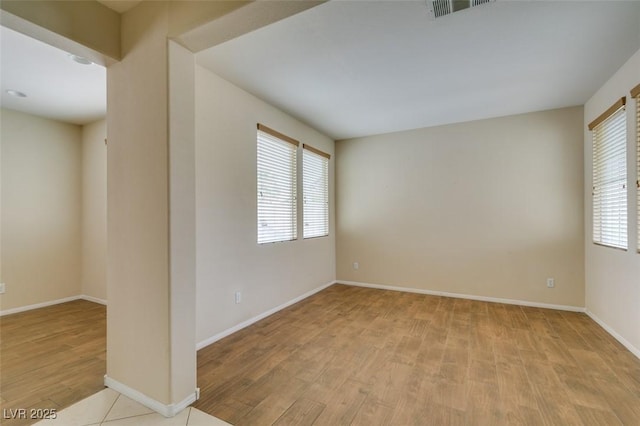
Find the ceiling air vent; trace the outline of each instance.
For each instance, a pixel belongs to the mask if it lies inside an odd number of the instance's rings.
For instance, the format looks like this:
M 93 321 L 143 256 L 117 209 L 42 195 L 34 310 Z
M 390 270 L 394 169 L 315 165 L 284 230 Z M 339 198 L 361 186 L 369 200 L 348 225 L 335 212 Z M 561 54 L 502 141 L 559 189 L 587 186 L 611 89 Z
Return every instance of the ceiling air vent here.
M 483 4 L 495 1 L 496 0 L 426 0 L 427 5 L 432 19 L 438 18 L 446 15 Z

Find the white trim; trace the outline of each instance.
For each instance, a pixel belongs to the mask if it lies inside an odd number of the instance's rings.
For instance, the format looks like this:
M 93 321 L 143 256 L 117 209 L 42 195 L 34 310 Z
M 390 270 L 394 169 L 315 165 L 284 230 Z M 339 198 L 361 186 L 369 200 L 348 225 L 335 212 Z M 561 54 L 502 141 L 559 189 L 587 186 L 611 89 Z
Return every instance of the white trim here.
M 559 310 L 575 312 L 585 312 L 585 308 L 576 306 L 560 305 L 518 300 L 463 294 L 421 289 L 386 285 L 365 283 L 352 281 L 346 281 L 338 280 L 337 283 L 360 287 L 415 293 L 454 298 L 468 299 L 487 302 L 508 304 Z
M 3 316 L 27 311 L 41 308 L 59 304 L 81 299 L 81 296 L 77 295 L 78 296 L 73 296 L 55 300 L 35 304 L 14 308 L 8 309 L 0 311 L 0 316 Z
M 107 300 L 101 299 L 86 295 L 77 295 L 64 298 L 30 305 L 8 309 L 0 311 L 0 317 L 3 316 L 18 313 L 32 310 L 55 305 L 77 300 L 85 300 L 103 305 L 107 305 Z
M 589 317 L 599 325 L 607 332 L 617 340 L 639 359 L 640 359 L 640 349 L 634 347 L 631 343 L 618 333 L 611 327 L 604 322 L 598 317 L 594 313 L 587 309 L 585 312 Z
M 277 312 L 317 293 L 336 283 L 336 281 L 331 281 L 306 293 L 265 312 L 242 322 L 234 326 L 214 335 L 196 344 L 196 350 L 199 350 L 215 342 L 255 323 Z
M 100 304 L 107 306 L 107 301 L 104 299 L 102 299 L 95 297 L 87 295 L 81 295 L 80 298 L 84 300 Z
M 197 389 L 183 400 L 175 404 L 164 404 L 106 375 L 104 377 L 104 385 L 120 393 L 158 413 L 168 418 L 176 416 L 179 413 L 194 402 L 195 402 L 198 391 Z

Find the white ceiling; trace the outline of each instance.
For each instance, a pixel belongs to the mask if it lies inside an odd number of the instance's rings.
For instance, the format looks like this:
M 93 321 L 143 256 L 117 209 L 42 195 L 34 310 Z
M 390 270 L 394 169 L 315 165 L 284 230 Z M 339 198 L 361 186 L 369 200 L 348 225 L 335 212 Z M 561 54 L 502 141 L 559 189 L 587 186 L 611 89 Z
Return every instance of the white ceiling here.
M 197 54 L 198 63 L 248 91 L 297 117 L 335 139 L 340 139 L 583 104 L 640 46 L 640 1 L 498 1 L 434 20 L 429 18 L 425 1 L 337 1 L 332 1 Z
M 68 53 L 4 27 L 0 27 L 0 103 L 2 107 L 65 122 L 81 125 L 95 121 L 106 116 L 106 69 L 98 64 L 82 65 L 72 61 Z M 16 98 L 6 93 L 11 89 L 25 93 L 27 98 Z
M 606 79 L 640 48 L 640 1 L 499 1 L 431 21 L 424 1 L 346 1 L 334 0 L 197 54 L 198 62 L 230 81 L 299 118 L 334 138 L 339 139 L 583 104 Z M 71 61 L 66 52 L 3 27 L 0 31 L 0 103 L 4 107 L 77 124 L 85 124 L 104 117 L 106 113 L 106 70 L 98 65 L 83 66 Z M 29 97 L 21 99 L 6 94 L 8 88 L 25 92 Z M 129 8 L 139 1 L 114 2 L 110 6 Z

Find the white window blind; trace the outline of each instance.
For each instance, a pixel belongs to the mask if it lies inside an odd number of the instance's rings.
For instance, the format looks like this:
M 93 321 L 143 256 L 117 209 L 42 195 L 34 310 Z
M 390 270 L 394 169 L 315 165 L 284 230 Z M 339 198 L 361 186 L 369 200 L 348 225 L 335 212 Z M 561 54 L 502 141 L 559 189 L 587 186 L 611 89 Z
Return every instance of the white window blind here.
M 267 127 L 259 124 L 257 135 L 257 240 L 258 244 L 293 240 L 297 239 L 297 178 L 296 171 L 298 142 Z
M 598 244 L 624 249 L 627 249 L 627 199 L 626 134 L 626 119 L 624 104 L 624 97 L 589 126 L 593 133 L 593 241 Z
M 303 238 L 310 238 L 326 236 L 329 234 L 329 205 L 328 184 L 329 176 L 328 167 L 330 156 L 305 144 L 303 148 L 303 221 L 304 225 L 303 230 Z
M 636 128 L 637 146 L 636 151 L 637 175 L 636 186 L 637 208 L 637 249 L 640 253 L 640 84 L 631 89 L 631 96 L 635 98 L 636 104 Z

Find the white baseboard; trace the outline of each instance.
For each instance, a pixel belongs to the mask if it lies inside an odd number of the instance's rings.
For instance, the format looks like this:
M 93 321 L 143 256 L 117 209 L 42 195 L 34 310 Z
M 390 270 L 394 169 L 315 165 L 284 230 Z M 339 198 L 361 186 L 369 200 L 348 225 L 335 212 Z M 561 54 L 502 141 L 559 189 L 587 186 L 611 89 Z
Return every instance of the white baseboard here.
M 104 299 L 102 299 L 95 297 L 87 295 L 81 295 L 80 297 L 81 299 L 96 303 L 101 304 L 106 306 L 107 305 L 107 301 Z
M 168 418 L 173 417 L 190 405 L 196 401 L 199 392 L 196 388 L 193 393 L 189 395 L 183 400 L 174 404 L 164 404 L 106 375 L 104 377 L 104 385 L 130 398 L 135 401 Z
M 0 317 L 3 316 L 32 310 L 55 305 L 77 300 L 81 299 L 100 304 L 104 305 L 108 304 L 106 300 L 101 299 L 90 296 L 84 295 L 77 295 L 45 302 L 30 305 L 8 309 L 0 311 Z
M 392 286 L 386 285 L 365 283 L 352 281 L 339 280 L 335 283 L 361 287 L 397 291 L 447 297 L 473 300 L 496 303 L 552 309 L 575 312 L 585 312 L 585 308 L 576 306 L 560 305 L 535 302 L 511 299 L 498 298 L 492 297 L 471 295 L 438 291 L 405 287 Z
M 3 316 L 32 310 L 50 306 L 68 302 L 80 299 L 82 297 L 78 295 L 77 296 L 73 296 L 55 300 L 35 304 L 4 310 L 0 311 L 0 316 Z
M 290 306 L 315 294 L 336 283 L 335 280 L 314 289 L 306 293 L 265 312 L 242 322 L 234 326 L 212 336 L 196 344 L 196 350 L 199 350 L 215 342 L 255 323 L 277 312 Z
M 604 322 L 592 312 L 587 309 L 586 314 L 606 331 L 617 340 L 639 359 L 640 359 L 640 350 L 634 346 L 627 340 L 617 332 L 611 327 Z

